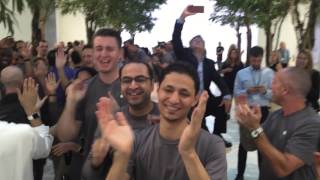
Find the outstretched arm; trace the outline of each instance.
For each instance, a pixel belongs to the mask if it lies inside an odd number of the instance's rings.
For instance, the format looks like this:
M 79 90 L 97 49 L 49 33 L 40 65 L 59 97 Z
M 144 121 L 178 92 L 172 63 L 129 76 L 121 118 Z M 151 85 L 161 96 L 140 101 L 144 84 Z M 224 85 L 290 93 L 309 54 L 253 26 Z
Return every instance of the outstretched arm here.
M 80 129 L 81 123 L 77 121 L 75 117 L 77 105 L 80 100 L 82 100 L 85 95 L 86 89 L 86 88 L 81 80 L 75 80 L 67 89 L 67 98 L 65 107 L 62 114 L 57 123 L 54 129 L 55 135 L 62 141 L 69 141 L 74 139 L 78 134 Z
M 189 6 L 183 10 L 183 11 L 179 19 L 177 19 L 175 24 L 174 29 L 172 36 L 172 43 L 174 50 L 175 54 L 177 57 L 177 59 L 185 61 L 190 61 L 195 67 L 197 66 L 197 62 L 191 62 L 190 59 L 193 59 L 189 57 L 192 55 L 192 51 L 191 51 L 188 49 L 183 47 L 183 44 L 181 38 L 181 34 L 183 27 L 184 22 L 186 17 L 192 15 L 194 15 L 194 13 L 192 13 L 187 10 Z

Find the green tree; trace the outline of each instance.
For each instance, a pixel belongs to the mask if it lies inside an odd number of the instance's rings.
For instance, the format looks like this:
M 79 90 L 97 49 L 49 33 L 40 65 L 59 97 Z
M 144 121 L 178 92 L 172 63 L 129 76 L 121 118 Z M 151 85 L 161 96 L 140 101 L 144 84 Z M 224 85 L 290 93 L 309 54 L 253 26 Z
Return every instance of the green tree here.
M 14 11 L 17 10 L 20 12 L 22 11 L 21 8 L 24 5 L 20 4 L 23 3 L 22 1 L 18 0 L 12 0 L 12 6 L 10 6 L 9 1 L 10 0 L 1 0 L 0 3 L 0 24 L 3 24 L 5 28 L 7 28 L 10 34 L 14 34 L 14 30 L 13 26 L 16 20 L 15 19 L 14 15 Z
M 216 0 L 214 11 L 211 15 L 210 19 L 214 22 L 220 22 L 222 26 L 223 25 L 229 25 L 235 29 L 236 30 L 237 42 L 237 46 L 241 51 L 241 41 L 242 41 L 241 37 L 240 28 L 242 27 L 246 27 L 247 31 L 247 54 L 252 42 L 252 35 L 251 26 L 254 22 L 253 17 L 254 17 L 251 13 L 249 8 L 250 6 L 250 1 L 246 0 L 241 1 L 233 0 Z M 248 62 L 248 54 L 247 56 L 247 64 Z
M 14 14 L 14 12 L 20 13 L 24 11 L 26 9 L 24 8 L 29 8 L 32 14 L 32 20 L 31 24 L 32 32 L 32 42 L 35 46 L 40 40 L 45 39 L 45 24 L 49 15 L 54 12 L 55 8 L 55 0 L 12 0 L 12 4 L 10 6 L 9 1 L 10 0 L 1 0 L 0 3 L 0 23 L 3 23 L 5 28 L 7 27 L 10 33 L 14 35 L 14 31 L 13 27 L 15 19 Z
M 89 43 L 92 36 L 97 28 L 107 26 L 112 27 L 120 31 L 127 30 L 133 37 L 136 32 L 141 32 L 146 30 L 150 31 L 153 27 L 155 18 L 153 18 L 151 13 L 161 5 L 167 1 L 165 0 L 103 0 L 59 0 L 59 8 L 61 6 L 62 14 L 75 13 L 79 12 L 85 15 L 86 28 L 87 34 L 87 39 Z
M 272 39 L 275 32 L 272 32 L 272 27 L 280 27 L 283 20 L 288 13 L 289 7 L 289 0 L 244 0 L 240 1 L 236 0 L 216 0 L 215 11 L 211 19 L 217 22 L 221 22 L 222 25 L 228 24 L 232 26 L 237 25 L 236 28 L 243 26 L 247 27 L 247 51 L 251 46 L 251 32 L 250 25 L 255 24 L 264 30 L 266 37 L 266 61 L 268 65 L 268 61 L 272 47 Z M 280 28 L 274 28 L 274 31 L 282 29 Z

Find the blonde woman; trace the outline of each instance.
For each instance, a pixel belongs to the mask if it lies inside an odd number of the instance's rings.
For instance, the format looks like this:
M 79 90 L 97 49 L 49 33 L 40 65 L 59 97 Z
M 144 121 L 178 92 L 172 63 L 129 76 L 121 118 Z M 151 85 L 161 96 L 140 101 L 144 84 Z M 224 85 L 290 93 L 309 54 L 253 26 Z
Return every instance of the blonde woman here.
M 313 68 L 313 64 L 312 55 L 310 51 L 304 49 L 299 51 L 296 62 L 296 67 L 298 67 L 307 70 L 310 74 L 310 76 L 312 84 L 310 91 L 307 96 L 307 103 L 311 105 L 316 111 L 319 111 L 320 110 L 318 101 L 319 97 L 320 86 L 319 85 L 320 79 L 320 75 L 318 71 L 314 69 Z

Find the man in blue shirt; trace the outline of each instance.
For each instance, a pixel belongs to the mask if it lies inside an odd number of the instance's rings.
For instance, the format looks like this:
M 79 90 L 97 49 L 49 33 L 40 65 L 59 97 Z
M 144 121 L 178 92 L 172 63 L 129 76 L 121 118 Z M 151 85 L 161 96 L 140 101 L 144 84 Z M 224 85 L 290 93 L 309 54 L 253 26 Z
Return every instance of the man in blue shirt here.
M 268 115 L 269 111 L 269 104 L 272 98 L 271 87 L 272 81 L 274 76 L 274 72 L 270 68 L 266 67 L 261 68 L 261 64 L 263 55 L 263 50 L 260 46 L 256 46 L 249 49 L 249 54 L 250 66 L 239 71 L 236 76 L 234 90 L 234 96 L 237 97 L 245 96 L 248 102 L 249 106 L 257 105 L 261 107 L 262 117 L 261 122 L 262 124 Z M 236 179 L 243 179 L 243 175 L 245 170 L 246 163 L 247 151 L 244 147 L 245 147 L 245 139 L 241 138 L 245 136 L 242 136 L 241 135 L 238 156 L 238 174 Z M 243 130 L 240 126 L 240 131 L 243 135 Z

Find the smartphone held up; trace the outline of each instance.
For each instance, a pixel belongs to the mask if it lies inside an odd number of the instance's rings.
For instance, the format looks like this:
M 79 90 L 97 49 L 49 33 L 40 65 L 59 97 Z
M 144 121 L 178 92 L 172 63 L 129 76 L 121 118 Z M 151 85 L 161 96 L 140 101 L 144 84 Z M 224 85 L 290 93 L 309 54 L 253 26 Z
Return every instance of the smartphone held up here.
M 189 5 L 187 10 L 192 13 L 204 13 L 204 6 L 195 6 L 191 5 L 190 7 Z

